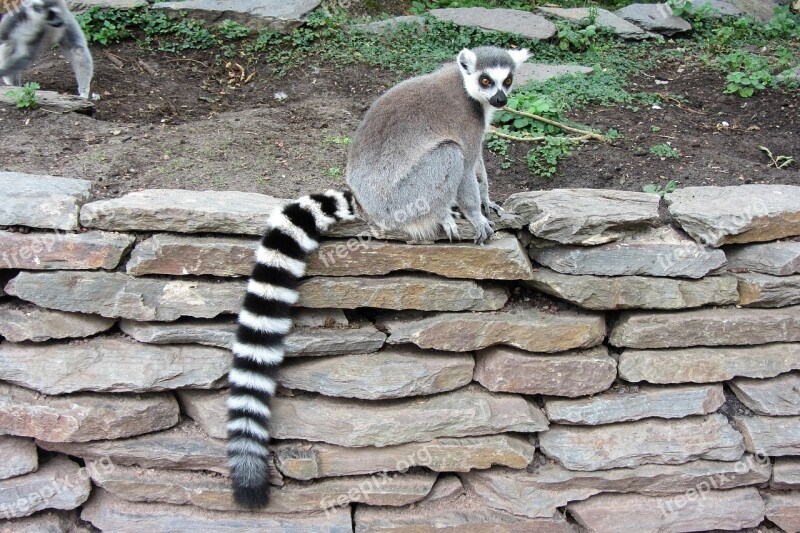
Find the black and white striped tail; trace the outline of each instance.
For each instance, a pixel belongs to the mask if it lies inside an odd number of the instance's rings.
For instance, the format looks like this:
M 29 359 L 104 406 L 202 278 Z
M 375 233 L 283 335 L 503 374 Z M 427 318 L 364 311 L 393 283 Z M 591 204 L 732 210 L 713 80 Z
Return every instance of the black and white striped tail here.
M 273 214 L 256 254 L 256 262 L 238 320 L 237 336 L 232 346 L 233 364 L 228 376 L 229 386 L 228 458 L 235 499 L 238 504 L 251 508 L 264 506 L 268 500 L 268 481 L 270 400 L 276 389 L 275 373 L 284 358 L 284 339 L 291 329 L 290 308 L 298 300 L 297 282 L 305 273 L 307 255 L 318 247 L 321 233 L 337 221 L 355 219 L 352 194 L 346 191 L 329 190 L 324 193 L 305 196 L 284 206 Z

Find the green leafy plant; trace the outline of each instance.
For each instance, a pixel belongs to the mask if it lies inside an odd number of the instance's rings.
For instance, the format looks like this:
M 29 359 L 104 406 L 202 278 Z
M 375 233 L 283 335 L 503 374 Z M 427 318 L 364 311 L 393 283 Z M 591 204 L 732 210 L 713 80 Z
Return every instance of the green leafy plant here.
M 677 184 L 675 180 L 670 180 L 662 187 L 657 184 L 647 184 L 642 187 L 643 192 L 659 194 L 660 196 L 664 196 L 664 194 L 670 193 L 675 191 L 677 187 Z
M 774 81 L 774 77 L 766 70 L 760 70 L 752 72 L 745 72 L 739 71 L 730 73 L 726 77 L 726 86 L 723 93 L 730 94 L 737 94 L 742 97 L 746 98 L 751 96 L 757 91 L 765 89 L 768 85 Z
M 797 39 L 800 35 L 800 15 L 792 14 L 788 6 L 779 6 L 775 8 L 773 17 L 764 24 L 762 30 L 764 36 L 771 39 Z
M 85 12 L 76 15 L 77 20 L 83 31 L 89 43 L 98 43 L 104 45 L 119 42 L 132 36 L 131 28 L 135 23 L 136 13 L 118 9 L 103 9 L 95 5 Z
M 680 152 L 676 149 L 667 144 L 660 144 L 654 146 L 650 148 L 650 153 L 662 159 L 676 159 L 680 158 Z
M 774 156 L 770 149 L 764 146 L 758 146 L 759 150 L 763 152 L 769 157 L 770 161 L 767 166 L 772 166 L 778 169 L 783 169 L 788 167 L 797 162 L 793 157 L 784 155 Z
M 547 178 L 555 175 L 559 161 L 572 154 L 574 147 L 574 143 L 570 139 L 559 136 L 547 136 L 544 141 L 535 148 L 529 151 L 526 156 L 526 162 L 529 169 L 535 176 Z
M 36 96 L 36 92 L 41 86 L 35 82 L 28 82 L 18 89 L 14 89 L 7 92 L 7 95 L 15 99 L 16 108 L 27 109 L 34 109 L 38 107 L 38 102 Z
M 236 40 L 246 38 L 250 33 L 250 29 L 235 21 L 226 18 L 218 27 L 220 34 L 224 37 L 230 40 Z
M 342 177 L 342 169 L 339 167 L 332 167 L 328 168 L 328 175 L 333 178 L 338 179 Z

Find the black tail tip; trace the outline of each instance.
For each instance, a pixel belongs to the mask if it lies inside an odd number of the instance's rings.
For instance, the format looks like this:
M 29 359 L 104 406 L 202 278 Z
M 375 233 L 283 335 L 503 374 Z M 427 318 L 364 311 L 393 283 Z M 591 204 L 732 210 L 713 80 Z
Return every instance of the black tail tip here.
M 240 506 L 248 509 L 255 510 L 263 508 L 269 503 L 269 485 L 255 487 L 253 486 L 234 486 L 233 491 L 234 501 Z

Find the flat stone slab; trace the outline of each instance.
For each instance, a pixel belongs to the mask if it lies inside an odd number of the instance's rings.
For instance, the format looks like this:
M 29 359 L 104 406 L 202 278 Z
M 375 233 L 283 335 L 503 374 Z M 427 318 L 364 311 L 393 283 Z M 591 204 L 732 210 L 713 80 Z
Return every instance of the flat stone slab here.
M 687 233 L 699 242 L 715 247 L 731 243 L 745 243 L 776 240 L 788 236 L 800 235 L 800 187 L 788 185 L 743 185 L 728 187 L 687 187 L 665 195 L 671 216 Z
M 772 479 L 769 486 L 774 489 L 800 489 L 800 458 L 784 457 L 774 459 Z
M 113 438 L 123 438 L 170 428 L 179 422 L 180 415 L 178 403 L 171 394 L 160 393 L 138 394 L 95 394 L 81 393 L 57 396 L 45 396 L 24 388 L 2 383 L 0 387 L 0 427 L 10 433 L 50 441 L 86 441 Z
M 128 438 L 120 438 L 87 442 L 57 442 L 37 440 L 36 444 L 43 449 L 81 458 L 85 460 L 109 460 L 113 465 L 138 466 L 145 468 L 163 468 L 183 470 L 205 470 L 228 475 L 226 441 L 209 437 L 199 426 L 190 422 L 184 422 L 168 430 L 145 434 Z M 276 478 L 270 476 L 271 481 Z
M 671 10 L 665 3 L 653 4 L 640 4 L 631 4 L 615 11 L 615 15 L 633 24 L 641 29 L 669 36 L 679 33 L 692 30 L 691 24 L 682 18 L 673 15 Z
M 800 455 L 800 417 L 796 416 L 780 417 L 752 416 L 739 415 L 734 417 L 734 424 L 744 437 L 744 442 L 749 452 L 772 456 Z
M 356 506 L 354 517 L 355 533 L 365 533 L 377 531 L 391 531 L 409 533 L 434 533 L 438 531 L 473 533 L 488 531 L 495 533 L 575 533 L 574 526 L 567 521 L 562 513 L 557 513 L 550 517 L 542 518 L 529 518 L 486 507 L 485 503 L 478 497 L 468 495 L 455 500 L 433 501 L 424 501 L 405 508 L 391 508 L 360 505 Z
M 643 276 L 701 278 L 709 274 L 717 272 L 726 265 L 726 252 L 701 245 L 668 226 L 663 226 L 656 228 L 651 228 L 616 241 L 595 246 L 553 245 L 544 241 L 535 241 L 529 249 L 529 256 L 538 263 L 563 274 L 605 276 Z
M 676 420 L 651 419 L 598 426 L 570 426 L 554 425 L 538 436 L 541 451 L 570 470 L 589 471 L 639 466 L 643 464 L 678 464 L 697 459 L 736 461 L 741 457 L 745 449 L 742 437 L 729 423 L 725 415 L 713 414 L 705 417 L 690 417 Z
M 547 420 L 537 406 L 518 396 L 493 394 L 478 386 L 473 385 L 455 391 L 428 397 L 379 402 L 332 398 L 310 395 L 290 397 L 278 396 L 272 402 L 271 434 L 275 439 L 299 439 L 324 442 L 344 446 L 384 446 L 413 442 L 422 442 L 441 437 L 464 437 L 514 431 L 525 432 L 538 431 L 547 427 Z M 227 433 L 226 393 L 213 391 L 182 393 L 182 401 L 185 406 L 191 401 L 195 405 L 185 408 L 197 414 L 196 420 L 211 437 L 224 438 Z M 434 411 L 442 415 L 434 418 L 426 414 Z
M 597 9 L 595 24 L 599 27 L 606 29 L 624 39 L 641 39 L 648 38 L 650 35 L 641 28 L 614 14 L 604 9 Z M 539 12 L 575 23 L 579 23 L 591 15 L 589 8 L 572 8 L 538 7 Z
M 590 74 L 594 72 L 594 68 L 586 66 L 576 65 L 534 63 L 523 63 L 514 71 L 514 86 L 517 88 L 521 87 L 530 82 L 542 82 L 563 76 L 574 76 Z
M 65 230 L 75 230 L 79 229 L 78 216 L 81 205 L 90 198 L 91 181 L 62 177 L 44 176 L 14 172 L 0 172 L 0 195 L 4 200 L 0 206 L 0 226 L 25 226 L 37 228 Z
M 270 490 L 269 504 L 263 509 L 263 513 L 308 513 L 346 506 L 351 503 L 363 503 L 368 505 L 403 506 L 422 500 L 429 494 L 437 477 L 434 473 L 424 473 L 383 475 L 377 478 L 366 476 L 356 476 L 324 479 L 308 484 L 292 482 Z M 94 470 L 91 479 L 98 485 L 115 496 L 131 502 L 149 502 L 162 504 L 189 505 L 214 511 L 241 511 L 241 507 L 234 502 L 230 480 L 212 473 L 154 469 L 145 470 L 134 467 L 116 466 L 112 471 Z
M 0 520 L 0 527 L 4 531 L 16 533 L 83 533 L 83 531 L 75 527 L 77 519 L 77 515 L 75 511 L 62 511 L 44 510 L 27 517 L 10 520 Z
M 800 531 L 800 491 L 762 491 L 761 494 L 765 505 L 766 513 L 766 518 L 785 531 Z
M 780 309 L 732 308 L 702 309 L 685 311 L 622 313 L 610 334 L 609 339 L 611 345 L 638 348 L 658 348 L 696 346 L 745 345 L 800 341 L 800 305 Z
M 776 241 L 772 242 L 727 246 L 723 249 L 727 259 L 729 269 L 736 270 L 745 270 L 778 276 L 787 276 L 793 274 L 800 274 L 800 241 Z
M 758 273 L 738 273 L 734 275 L 738 281 L 738 289 L 740 297 L 739 304 L 744 306 L 773 308 L 778 307 L 783 307 L 800 304 L 800 275 L 782 276 L 775 276 Z
M 81 13 L 95 6 L 102 8 L 132 9 L 148 5 L 147 0 L 69 0 L 67 3 L 69 9 L 74 13 Z
M 647 193 L 592 189 L 556 189 L 547 191 L 533 191 L 512 194 L 504 204 L 504 208 L 522 217 L 526 222 L 531 233 L 537 237 L 562 243 L 588 246 L 611 242 L 650 227 L 661 225 L 658 213 L 659 196 Z
M 316 356 L 370 353 L 377 351 L 384 345 L 386 335 L 367 323 L 356 323 L 348 327 L 334 328 L 304 327 L 294 328 L 285 339 L 287 357 L 298 356 Z M 121 330 L 139 342 L 158 344 L 200 344 L 228 349 L 235 335 L 237 326 L 233 320 L 225 319 L 214 320 L 196 319 L 184 319 L 173 322 L 141 322 L 123 319 L 120 323 Z
M 528 286 L 586 309 L 597 310 L 607 310 L 639 308 L 644 309 L 681 309 L 699 307 L 706 305 L 724 305 L 737 303 L 739 298 L 737 277 L 729 276 L 712 276 L 697 280 L 690 280 L 641 276 L 628 276 L 610 277 L 583 275 L 579 276 L 559 273 L 543 267 L 534 271 L 532 280 L 523 282 Z
M 547 420 L 538 407 L 519 396 L 490 393 L 480 387 L 472 385 L 456 391 L 429 397 L 395 400 L 390 403 L 381 403 L 307 396 L 289 397 L 277 397 L 273 403 L 272 435 L 278 439 L 300 439 L 326 442 L 343 446 L 384 446 L 409 442 L 424 442 L 435 438 L 473 436 L 506 432 L 533 432 L 547 429 Z M 429 415 L 437 412 L 435 418 Z
M 183 316 L 191 316 L 199 318 L 212 318 L 222 314 L 238 314 L 245 292 L 246 280 L 229 281 L 181 280 L 158 278 L 135 278 L 119 272 L 69 272 L 65 271 L 32 273 L 23 271 L 10 281 L 5 288 L 7 293 L 45 308 L 146 321 L 150 320 L 171 321 Z
M 116 268 L 135 240 L 134 236 L 111 232 L 91 231 L 81 233 L 39 232 L 23 233 L 0 231 L 0 268 L 35 270 L 65 270 L 110 269 Z
M 445 277 L 467 279 L 528 279 L 531 270 L 530 263 L 517 239 L 508 233 L 499 233 L 483 247 L 465 243 L 416 244 L 412 245 L 389 241 L 378 241 L 369 237 L 323 241 L 319 250 L 311 254 L 307 271 L 308 275 L 338 276 L 381 275 L 400 270 L 412 270 L 437 274 Z M 197 237 L 184 235 L 158 234 L 136 245 L 127 264 L 127 273 L 136 276 L 150 274 L 236 276 L 249 276 L 252 271 L 258 240 L 242 237 L 214 236 Z
M 44 509 L 52 509 L 71 510 L 81 505 L 88 497 L 91 490 L 91 482 L 86 475 L 80 475 L 81 466 L 63 456 L 57 456 L 40 466 L 36 472 L 0 481 L 0 506 L 2 506 L 4 518 L 18 518 L 27 516 Z
M 309 257 L 307 275 L 345 276 L 362 275 L 377 276 L 400 270 L 423 271 L 450 278 L 511 280 L 531 279 L 531 265 L 523 247 L 515 236 L 504 232 L 499 232 L 489 241 L 480 247 L 470 243 L 436 244 L 409 244 L 372 240 L 363 242 L 357 239 L 345 241 L 324 241 L 318 250 Z
M 79 343 L 35 345 L 4 342 L 0 344 L 0 379 L 47 394 L 62 394 L 80 391 L 109 392 L 145 392 L 169 390 L 182 387 L 213 388 L 225 382 L 232 359 L 229 351 L 211 347 L 187 345 L 165 346 L 147 345 L 120 338 L 95 337 Z
M 152 189 L 144 191 L 133 192 L 119 198 L 95 201 L 81 207 L 81 225 L 85 227 L 117 231 L 166 231 L 180 233 L 196 233 L 201 232 L 255 235 L 261 235 L 266 228 L 270 215 L 275 208 L 283 205 L 286 200 L 260 194 L 231 191 L 200 191 Z
M 326 396 L 368 399 L 373 400 L 428 395 L 456 389 L 469 384 L 473 377 L 474 360 L 471 354 L 425 351 L 412 346 L 388 347 L 378 353 L 315 358 L 286 361 L 277 372 L 277 380 L 282 387 L 317 392 Z
M 371 277 L 313 277 L 301 282 L 298 288 L 300 296 L 298 305 L 310 308 L 333 308 L 352 309 L 367 307 L 398 310 L 447 311 L 493 311 L 503 308 L 508 299 L 508 290 L 503 286 L 492 284 L 484 284 L 471 280 L 457 280 L 440 278 L 436 276 L 413 274 L 409 275 L 395 275 L 377 278 Z
M 71 313 L 41 308 L 33 305 L 7 302 L 0 304 L 0 335 L 9 341 L 17 342 L 26 341 L 40 342 L 52 339 L 76 338 L 90 336 L 109 329 L 116 323 L 115 319 L 80 313 Z
M 340 222 L 329 227 L 322 235 L 333 238 L 344 238 L 354 243 L 360 243 L 376 240 L 383 240 L 419 243 L 412 241 L 410 236 L 404 232 L 392 229 L 384 229 L 361 219 L 357 219 L 350 221 Z M 487 217 L 494 226 L 497 233 L 492 238 L 498 238 L 509 233 L 500 231 L 509 229 L 516 230 L 521 228 L 525 225 L 521 218 L 507 211 L 502 211 L 499 215 L 491 210 Z M 455 222 L 461 243 L 473 245 L 475 235 L 474 226 L 464 218 L 456 218 Z M 432 241 L 441 242 L 441 244 L 452 244 L 450 237 L 440 228 L 438 234 L 432 237 Z
M 645 381 L 658 384 L 688 383 L 706 383 L 726 381 L 736 377 L 763 378 L 771 378 L 785 372 L 800 369 L 800 355 L 795 344 L 783 344 L 777 343 L 762 346 L 742 347 L 699 347 L 663 350 L 649 350 L 627 349 L 620 355 L 618 369 L 620 377 L 631 382 Z
M 38 468 L 38 460 L 36 447 L 32 439 L 15 436 L 5 435 L 0 436 L 0 453 L 5 460 L 0 465 L 0 480 L 22 475 L 34 471 Z M 3 424 L 4 430 L 8 431 L 5 424 Z
M 211 275 L 221 277 L 250 276 L 255 263 L 255 252 L 259 244 L 259 239 L 253 237 L 211 236 L 200 236 L 158 233 L 138 243 L 132 252 L 126 266 L 127 273 L 134 276 L 153 274 L 160 274 L 180 276 L 185 275 Z
M 725 401 L 722 384 L 696 386 L 690 385 L 667 387 L 641 386 L 632 391 L 628 391 L 623 387 L 587 398 L 571 399 L 549 398 L 545 399 L 545 412 L 551 422 L 580 425 L 595 425 L 638 420 L 645 418 L 683 418 L 687 416 L 709 414 L 720 408 Z
M 425 25 L 425 18 L 421 16 L 411 15 L 406 16 L 399 16 L 367 23 L 363 24 L 354 24 L 351 28 L 363 32 L 379 34 L 386 34 L 397 30 L 402 25 L 407 25 L 418 28 L 421 32 Z
M 616 378 L 616 361 L 608 355 L 608 349 L 602 345 L 588 350 L 564 352 L 553 355 L 537 355 L 513 348 L 505 347 L 493 347 L 483 350 L 476 355 L 474 379 L 490 390 L 534 395 L 539 394 L 574 397 L 598 393 L 609 388 Z M 563 376 L 570 376 L 567 381 Z
M 708 7 L 712 9 L 709 13 L 709 18 L 721 18 L 729 16 L 739 16 L 743 14 L 741 10 L 736 5 L 734 1 L 724 0 L 700 0 L 693 5 L 695 9 Z
M 486 30 L 517 34 L 533 40 L 547 40 L 556 34 L 556 26 L 540 15 L 520 10 L 500 8 L 490 9 L 479 7 L 471 7 L 469 8 L 451 8 L 433 9 L 429 11 L 430 15 L 440 20 L 448 21 L 460 26 L 474 27 Z
M 579 348 L 588 348 L 601 344 L 605 337 L 605 323 L 603 315 L 572 312 L 562 312 L 558 314 L 549 314 L 535 309 L 513 312 L 481 313 L 462 314 L 456 313 L 442 313 L 420 318 L 403 314 L 379 320 L 389 333 L 388 344 L 412 343 L 422 348 L 449 351 L 472 351 L 499 344 L 508 345 L 532 352 L 552 353 Z
M 139 533 L 143 531 L 176 531 L 201 533 L 210 531 L 237 533 L 247 531 L 291 532 L 312 531 L 322 533 L 348 533 L 352 531 L 351 514 L 349 506 L 333 509 L 326 512 L 294 514 L 280 514 L 265 512 L 233 511 L 209 511 L 189 505 L 179 505 L 133 502 L 129 502 L 98 488 L 85 505 L 81 514 L 82 519 L 89 522 L 102 531 L 112 531 L 120 533 Z
M 437 472 L 466 472 L 473 469 L 484 469 L 496 464 L 513 468 L 525 468 L 533 458 L 536 447 L 523 437 L 509 434 L 454 438 L 437 438 L 423 443 L 408 443 L 391 446 L 348 448 L 324 443 L 282 442 L 274 446 L 276 465 L 283 474 L 294 479 L 307 480 L 325 477 L 348 476 L 381 472 L 391 472 L 411 467 L 421 466 Z
M 163 2 L 153 6 L 157 9 L 181 12 L 188 11 L 193 15 L 214 23 L 226 20 L 232 20 L 251 27 L 265 27 L 286 32 L 302 25 L 305 21 L 305 16 L 321 4 L 321 0 L 293 0 L 289 1 L 267 0 L 238 0 L 232 3 L 222 0 L 188 0 L 184 1 Z
M 48 111 L 60 113 L 68 113 L 73 112 L 85 114 L 91 114 L 95 108 L 95 104 L 93 100 L 83 98 L 75 94 L 67 94 L 39 89 L 35 91 L 36 104 L 36 108 Z M 11 106 L 15 106 L 18 100 L 17 95 L 13 91 L 21 89 L 19 87 L 3 85 L 0 89 L 0 104 Z
M 789 372 L 770 379 L 759 379 L 737 378 L 728 383 L 737 397 L 744 405 L 757 414 L 769 416 L 783 416 L 800 415 L 800 372 Z
M 684 531 L 739 530 L 758 526 L 764 518 L 765 511 L 764 504 L 756 488 L 744 487 L 722 491 L 712 490 L 703 492 L 702 497 L 697 496 L 696 492 L 669 497 L 659 497 L 631 494 L 601 494 L 586 500 L 569 504 L 568 511 L 579 524 L 591 531 L 640 531 L 643 524 L 655 531 Z
M 461 476 L 467 488 L 481 496 L 490 507 L 529 517 L 552 516 L 557 510 L 570 502 L 583 500 L 600 493 L 636 493 L 663 496 L 694 490 L 699 486 L 712 486 L 718 489 L 729 489 L 742 486 L 767 483 L 771 473 L 768 458 L 759 463 L 752 455 L 736 462 L 699 460 L 677 465 L 644 465 L 631 468 L 622 468 L 589 472 L 570 471 L 555 463 L 540 464 L 527 470 L 513 470 L 506 468 L 496 468 L 484 471 L 473 471 Z

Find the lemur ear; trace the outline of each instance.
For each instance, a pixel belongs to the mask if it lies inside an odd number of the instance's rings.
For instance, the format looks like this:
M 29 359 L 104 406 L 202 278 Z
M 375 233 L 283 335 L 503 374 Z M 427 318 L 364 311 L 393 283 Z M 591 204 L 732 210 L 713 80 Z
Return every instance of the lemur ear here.
M 531 55 L 528 49 L 509 49 L 508 52 L 515 64 L 516 68 L 517 68 L 531 57 Z
M 459 53 L 457 57 L 457 61 L 461 70 L 468 74 L 472 74 L 475 70 L 475 66 L 477 61 L 476 55 L 470 50 L 465 48 Z

